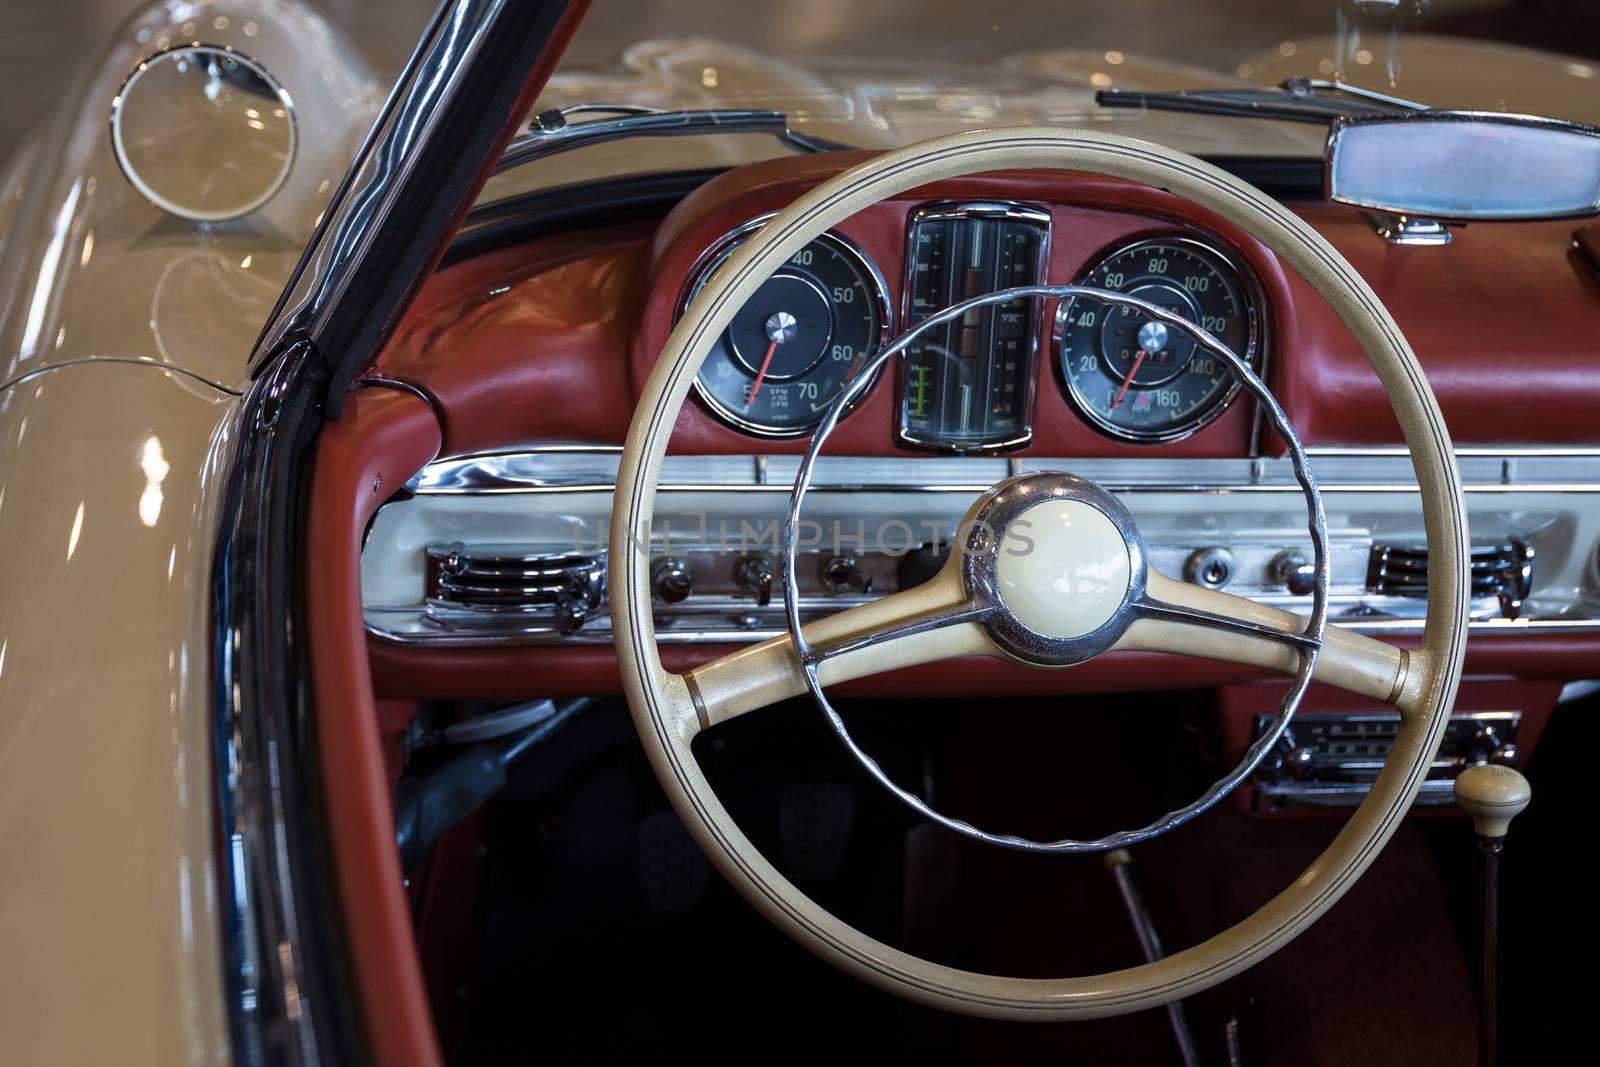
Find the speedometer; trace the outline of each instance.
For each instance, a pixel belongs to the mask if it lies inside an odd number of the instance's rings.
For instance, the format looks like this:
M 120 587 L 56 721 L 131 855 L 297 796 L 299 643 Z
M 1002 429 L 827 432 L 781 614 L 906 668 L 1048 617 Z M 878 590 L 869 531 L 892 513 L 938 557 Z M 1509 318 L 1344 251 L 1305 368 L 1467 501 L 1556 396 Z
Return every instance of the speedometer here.
M 1240 387 L 1225 361 L 1204 350 L 1191 336 L 1152 319 L 1135 308 L 1079 297 L 1062 303 L 1057 316 L 1057 349 L 1062 376 L 1072 400 L 1087 419 L 1104 432 L 1135 441 L 1171 441 L 1188 435 L 1221 414 Z M 1105 255 L 1079 283 L 1131 295 L 1171 311 L 1207 330 L 1252 365 L 1257 366 L 1260 331 L 1253 286 L 1241 268 L 1216 248 L 1188 237 L 1157 237 L 1138 241 Z
M 695 380 L 698 394 L 716 416 L 742 431 L 765 437 L 796 437 L 815 429 L 844 388 L 880 348 L 887 335 L 889 311 L 884 283 L 876 268 L 858 248 L 840 236 L 829 231 L 800 249 L 755 291 L 714 344 Z M 682 303 L 686 306 L 711 274 L 765 221 L 763 217 L 724 237 L 693 273 Z

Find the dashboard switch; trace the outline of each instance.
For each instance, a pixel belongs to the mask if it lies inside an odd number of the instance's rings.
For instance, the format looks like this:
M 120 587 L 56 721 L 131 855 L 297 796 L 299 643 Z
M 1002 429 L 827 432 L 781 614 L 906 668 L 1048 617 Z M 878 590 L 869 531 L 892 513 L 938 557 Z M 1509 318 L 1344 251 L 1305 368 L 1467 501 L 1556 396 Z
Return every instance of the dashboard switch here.
M 679 603 L 688 597 L 692 590 L 692 578 L 688 563 L 679 557 L 666 556 L 655 559 L 651 566 L 651 581 L 653 594 L 666 603 Z
M 1285 549 L 1274 558 L 1270 566 L 1270 576 L 1273 581 L 1285 586 L 1292 595 L 1305 596 L 1313 593 L 1316 586 L 1316 577 L 1315 568 L 1302 551 L 1295 549 Z
M 743 556 L 735 566 L 735 578 L 744 589 L 754 595 L 757 605 L 764 607 L 770 603 L 775 576 L 775 571 L 771 558 L 763 554 Z
M 1235 575 L 1235 563 L 1233 554 L 1226 548 L 1216 546 L 1194 550 L 1185 562 L 1185 578 L 1192 583 L 1210 589 L 1221 589 L 1230 584 Z
M 862 569 L 854 556 L 836 555 L 824 559 L 819 571 L 819 581 L 829 593 L 842 594 L 854 591 L 864 594 L 872 590 L 872 580 Z

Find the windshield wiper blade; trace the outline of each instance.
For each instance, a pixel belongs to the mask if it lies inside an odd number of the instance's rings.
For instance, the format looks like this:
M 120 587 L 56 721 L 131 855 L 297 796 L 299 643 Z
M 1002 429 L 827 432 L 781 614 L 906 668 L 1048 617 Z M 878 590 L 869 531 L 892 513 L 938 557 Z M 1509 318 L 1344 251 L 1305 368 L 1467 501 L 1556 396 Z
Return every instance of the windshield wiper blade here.
M 668 111 L 636 105 L 616 104 L 587 104 L 541 112 L 530 121 L 527 131 L 512 141 L 496 165 L 495 174 L 542 158 L 594 144 L 635 137 L 690 136 L 721 134 L 767 134 L 794 149 L 809 153 L 842 150 L 854 150 L 856 146 L 799 133 L 790 128 L 789 116 L 783 112 L 760 109 L 703 109 Z M 609 113 L 618 117 L 573 123 L 568 117 L 587 113 Z
M 1143 109 L 1304 122 L 1325 125 L 1338 117 L 1401 110 L 1427 110 L 1426 105 L 1339 82 L 1292 77 L 1277 88 L 1251 88 L 1157 92 L 1126 90 L 1103 90 L 1096 93 L 1096 103 L 1108 108 Z

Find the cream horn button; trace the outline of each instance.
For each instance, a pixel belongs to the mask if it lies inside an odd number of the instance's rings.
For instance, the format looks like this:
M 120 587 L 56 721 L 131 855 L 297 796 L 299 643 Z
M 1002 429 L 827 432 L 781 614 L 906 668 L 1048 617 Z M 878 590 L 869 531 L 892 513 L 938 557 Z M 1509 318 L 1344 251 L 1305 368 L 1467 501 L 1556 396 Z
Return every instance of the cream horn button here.
M 1131 578 L 1130 552 L 1121 531 L 1105 513 L 1088 502 L 1074 499 L 1050 499 L 1025 510 L 1009 523 L 1002 537 L 996 565 L 997 589 L 1005 607 L 1026 627 L 1043 636 L 1059 639 L 1080 638 L 1102 627 L 1116 615 L 1128 595 Z

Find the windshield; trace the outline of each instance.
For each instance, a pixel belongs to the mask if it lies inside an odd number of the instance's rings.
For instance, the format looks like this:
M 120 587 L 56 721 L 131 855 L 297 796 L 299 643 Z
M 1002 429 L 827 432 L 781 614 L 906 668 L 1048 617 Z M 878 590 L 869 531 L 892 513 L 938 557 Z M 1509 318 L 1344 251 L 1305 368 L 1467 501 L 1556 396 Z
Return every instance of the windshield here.
M 743 0 L 608 0 L 594 5 L 536 109 L 615 102 L 661 108 L 761 108 L 785 111 L 799 133 L 868 148 L 887 148 L 962 129 L 1042 123 L 1101 128 L 1206 156 L 1318 156 L 1327 132 L 1315 125 L 1098 106 L 1094 94 L 1103 89 L 1158 91 L 1273 86 L 1293 76 L 1342 81 L 1439 107 L 1530 113 L 1600 124 L 1600 5 L 1506 0 L 1237 0 L 1111 3 L 1020 0 L 990 5 L 951 0 L 794 0 L 775 4 Z M 516 185 L 545 185 L 606 173 L 736 164 L 783 153 L 784 149 L 760 137 L 698 137 L 595 147 L 517 177 Z

